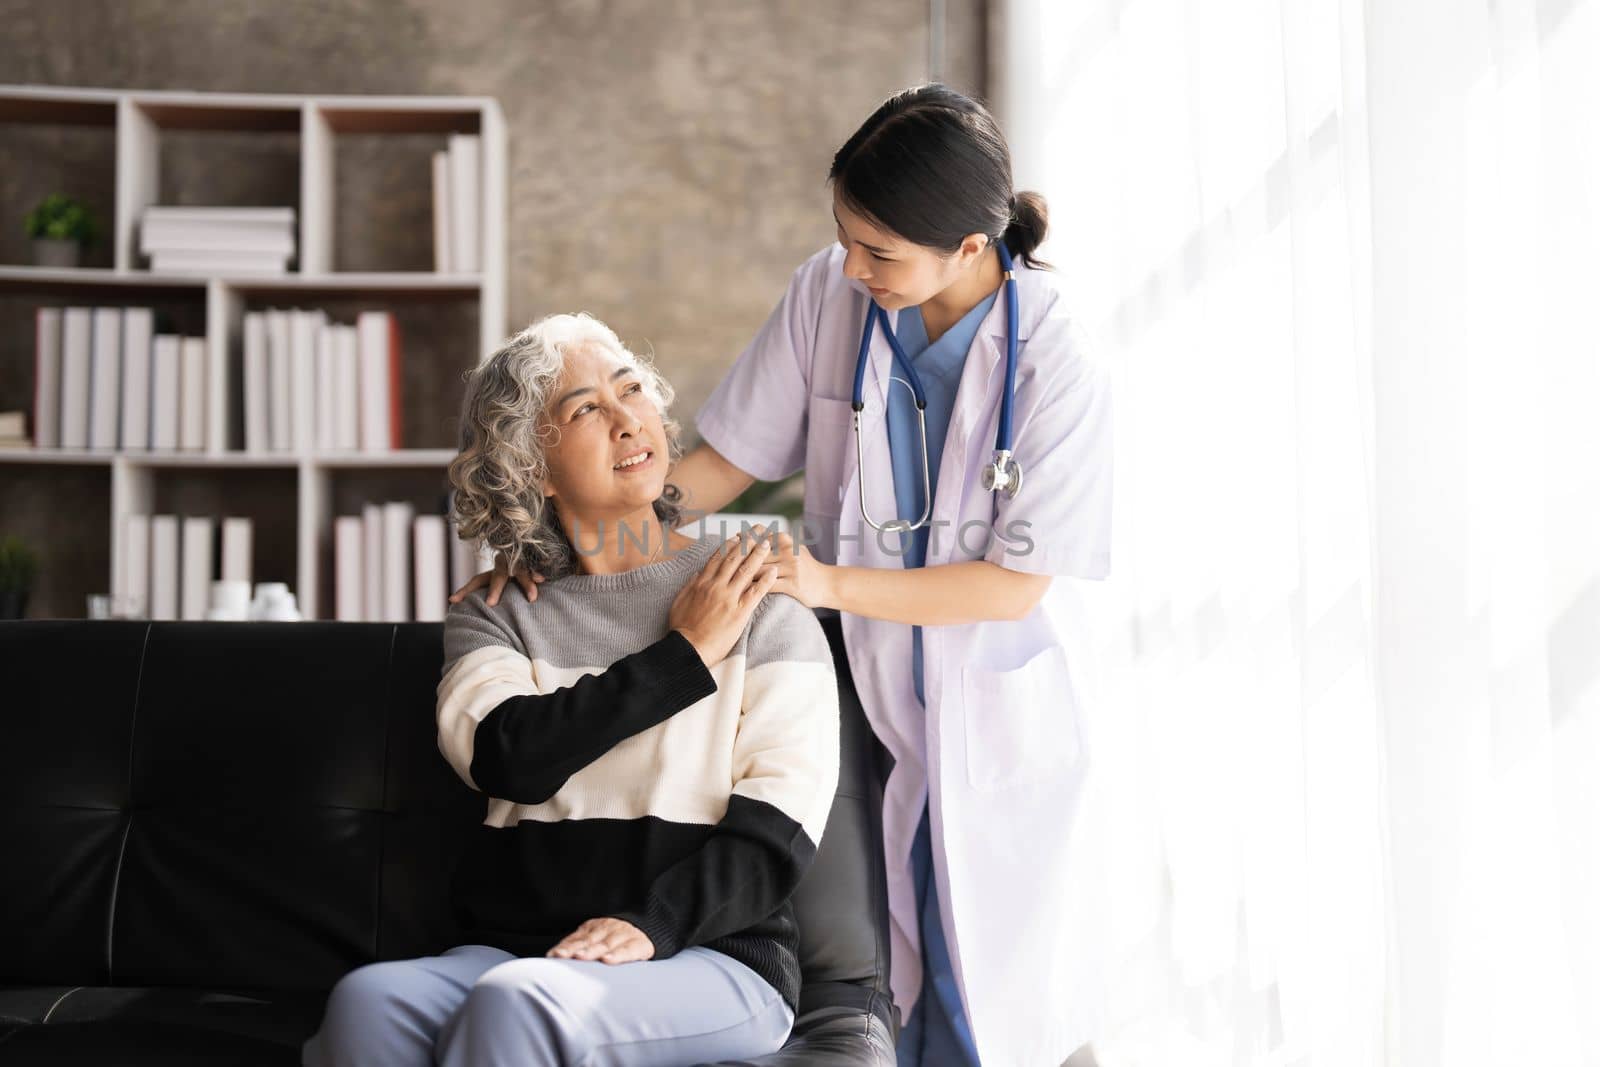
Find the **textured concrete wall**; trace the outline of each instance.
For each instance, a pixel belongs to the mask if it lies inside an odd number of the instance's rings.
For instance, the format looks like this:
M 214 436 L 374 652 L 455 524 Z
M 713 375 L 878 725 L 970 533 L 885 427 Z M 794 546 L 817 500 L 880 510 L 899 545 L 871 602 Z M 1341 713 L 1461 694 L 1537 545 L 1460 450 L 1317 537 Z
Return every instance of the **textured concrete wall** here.
M 489 95 L 500 101 L 509 125 L 509 331 L 552 311 L 587 310 L 607 320 L 631 345 L 652 350 L 678 389 L 677 413 L 687 421 L 778 300 L 793 266 L 833 237 L 824 177 L 834 150 L 887 93 L 929 76 L 929 0 L 63 0 L 0 0 L 0 82 L 49 85 L 254 92 Z M 437 138 L 342 136 L 338 141 L 337 269 L 427 269 L 432 266 L 428 156 Z M 109 571 L 107 470 L 0 466 L 0 531 L 17 531 L 45 553 L 45 568 L 27 614 L 81 616 L 86 592 L 106 589 Z M 42 195 L 59 189 L 86 200 L 109 224 L 114 190 L 112 136 L 107 130 L 0 124 L 0 263 L 30 262 L 21 218 Z M 295 136 L 185 132 L 162 135 L 161 203 L 294 204 Z M 461 375 L 476 347 L 475 308 L 459 303 L 400 307 L 406 354 L 404 435 L 408 446 L 453 445 Z M 292 480 L 205 472 L 162 477 L 157 508 L 258 516 L 257 577 L 294 580 L 292 530 L 264 520 L 293 498 Z M 0 410 L 32 407 L 32 307 L 67 299 L 0 295 Z M 960 89 L 982 91 L 984 0 L 946 0 L 944 77 Z M 341 508 L 395 496 L 431 508 L 433 488 L 387 484 L 374 474 L 350 473 L 338 489 Z M 200 333 L 200 304 L 173 300 L 165 328 Z M 109 232 L 86 265 L 111 265 Z M 356 306 L 329 307 L 347 320 Z
M 549 311 L 585 309 L 607 319 L 629 342 L 651 347 L 680 390 L 680 413 L 689 414 L 770 310 L 795 263 L 833 236 L 823 179 L 833 151 L 886 93 L 928 76 L 927 0 L 372 0 L 5 0 L 0 3 L 0 69 L 6 82 L 141 88 L 293 92 L 486 94 L 498 98 L 508 117 L 510 147 L 509 330 Z M 350 142 L 340 148 L 341 174 L 358 175 L 369 204 L 339 228 L 340 268 L 429 265 L 428 190 L 412 162 L 425 148 Z M 110 204 L 109 146 L 80 131 L 31 133 L 30 159 L 6 158 L 0 182 L 0 259 L 26 261 L 19 218 L 42 188 L 65 185 Z M 273 202 L 273 184 L 293 186 L 292 148 L 225 135 L 194 135 L 210 148 L 164 156 L 163 198 L 232 191 L 236 202 Z M 953 0 L 947 5 L 946 68 L 948 80 L 972 91 L 981 75 L 981 3 Z M 341 179 L 341 204 L 364 196 Z M 0 129 L 0 145 L 16 147 L 16 128 Z M 405 167 L 361 166 L 386 155 Z

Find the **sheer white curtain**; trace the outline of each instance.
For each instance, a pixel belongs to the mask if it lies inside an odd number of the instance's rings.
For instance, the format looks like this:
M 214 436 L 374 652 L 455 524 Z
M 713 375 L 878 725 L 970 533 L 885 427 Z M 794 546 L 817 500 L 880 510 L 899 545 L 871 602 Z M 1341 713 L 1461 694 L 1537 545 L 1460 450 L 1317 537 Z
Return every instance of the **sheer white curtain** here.
M 1108 1025 L 1095 1047 L 1103 1066 L 1600 1064 L 1600 276 L 1600 0 L 996 0 L 993 101 L 1012 142 L 1018 187 L 1043 191 L 1052 211 L 1046 254 L 1066 277 L 1090 332 L 1116 367 L 1117 444 L 1114 575 L 1103 585 L 1084 584 L 1101 680 L 1090 722 L 1106 860 L 1095 876 L 1116 950 L 1104 983 Z

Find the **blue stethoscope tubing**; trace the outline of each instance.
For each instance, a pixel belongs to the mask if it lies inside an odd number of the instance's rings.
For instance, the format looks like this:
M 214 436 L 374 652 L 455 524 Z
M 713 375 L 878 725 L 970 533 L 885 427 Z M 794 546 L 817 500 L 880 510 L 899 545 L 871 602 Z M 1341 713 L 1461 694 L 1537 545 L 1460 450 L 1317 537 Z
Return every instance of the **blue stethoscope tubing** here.
M 931 515 L 932 501 L 926 425 L 926 395 L 918 375 L 889 322 L 887 312 L 869 298 L 857 359 L 851 404 L 858 454 L 858 484 L 862 517 L 875 531 L 908 532 L 926 525 Z M 924 510 L 915 522 L 898 518 L 882 523 L 875 521 L 868 512 L 866 500 L 866 467 L 860 422 L 864 408 L 864 383 L 873 332 L 880 322 L 897 365 L 903 370 L 916 405 L 921 443 Z M 993 458 L 981 471 L 984 490 L 1002 492 L 1013 499 L 1022 484 L 1022 471 L 1012 455 L 1012 421 L 1018 353 L 1019 303 L 1012 256 L 1002 240 L 995 245 L 1003 269 L 1007 326 L 1006 337 L 1006 371 Z

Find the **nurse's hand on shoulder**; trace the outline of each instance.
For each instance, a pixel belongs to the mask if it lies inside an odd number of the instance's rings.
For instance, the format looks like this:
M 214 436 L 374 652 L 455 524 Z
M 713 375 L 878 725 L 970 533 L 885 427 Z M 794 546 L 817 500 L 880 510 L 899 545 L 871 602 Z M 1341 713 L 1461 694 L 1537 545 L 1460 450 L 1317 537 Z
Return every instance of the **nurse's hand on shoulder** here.
M 493 569 L 478 574 L 449 596 L 449 603 L 458 602 L 475 590 L 484 586 L 490 587 L 485 602 L 490 606 L 495 606 L 506 584 L 513 578 L 523 590 L 528 601 L 535 601 L 538 595 L 537 584 L 544 581 L 543 575 L 525 568 L 520 565 L 512 572 L 507 572 L 503 553 L 496 553 L 496 562 Z
M 833 606 L 833 593 L 831 587 L 833 569 L 815 559 L 806 546 L 797 544 L 788 533 L 767 533 L 761 525 L 751 528 L 755 534 L 771 545 L 771 565 L 776 567 L 778 575 L 771 591 L 787 594 L 810 608 Z
M 607 917 L 588 920 L 546 953 L 549 957 L 599 961 L 613 964 L 652 959 L 655 953 L 655 947 L 648 937 L 636 927 L 621 919 Z

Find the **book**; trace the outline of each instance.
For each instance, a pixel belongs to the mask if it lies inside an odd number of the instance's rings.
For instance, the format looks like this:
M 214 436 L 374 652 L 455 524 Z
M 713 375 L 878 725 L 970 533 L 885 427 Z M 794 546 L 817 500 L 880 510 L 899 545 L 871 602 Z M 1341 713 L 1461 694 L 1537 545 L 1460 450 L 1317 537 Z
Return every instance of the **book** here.
M 296 310 L 289 312 L 290 334 L 290 382 L 292 407 L 289 417 L 292 447 L 297 453 L 307 454 L 315 447 L 317 394 L 318 390 L 315 375 L 316 336 L 320 327 L 326 323 L 326 313 L 320 310 Z
M 359 428 L 360 410 L 358 385 L 359 371 L 358 332 L 355 326 L 339 325 L 333 328 L 336 366 L 334 395 L 335 418 L 335 449 L 354 451 L 360 447 Z
M 152 350 L 152 393 L 151 448 L 157 451 L 177 451 L 180 438 L 181 338 L 174 335 L 158 335 L 154 338 Z
M 451 134 L 447 141 L 450 166 L 452 261 L 454 271 L 460 273 L 475 273 L 481 269 L 479 257 L 480 207 L 480 137 L 474 134 Z
M 437 151 L 432 154 L 433 237 L 435 271 L 441 273 L 453 273 L 453 235 L 451 226 L 453 207 L 450 183 L 450 161 L 448 151 Z
M 411 598 L 411 549 L 414 508 L 408 501 L 389 501 L 382 505 L 382 622 L 402 622 L 410 620 Z
M 89 421 L 89 447 L 96 449 L 115 449 L 118 445 L 121 398 L 122 314 L 119 308 L 100 307 L 93 309 L 91 360 L 91 405 Z
M 446 541 L 446 518 L 436 515 L 418 515 L 413 522 L 413 618 L 417 621 L 442 621 L 445 617 L 450 589 L 446 585 L 447 556 Z
M 157 252 L 151 256 L 151 272 L 207 275 L 282 274 L 287 273 L 289 256 L 277 254 L 230 254 L 206 252 Z
M 270 398 L 266 315 L 261 312 L 245 313 L 243 325 L 243 405 L 245 428 L 245 452 L 262 453 L 270 450 L 269 402 Z
M 335 347 L 336 327 L 325 322 L 318 325 L 315 338 L 314 376 L 316 381 L 316 447 L 319 452 L 327 452 L 336 448 L 337 381 Z
M 62 313 L 61 309 L 40 307 L 36 311 L 34 426 L 34 446 L 40 448 L 59 448 L 61 443 Z
M 147 514 L 128 514 L 124 523 L 122 581 L 121 588 L 115 591 L 123 598 L 123 610 L 136 617 L 149 617 L 150 608 L 151 517 Z
M 272 228 L 256 224 L 163 223 L 146 221 L 141 228 L 140 251 L 147 256 L 162 253 L 219 253 L 227 255 L 266 256 L 288 259 L 294 253 L 294 236 L 290 227 Z
M 381 311 L 367 311 L 358 315 L 357 328 L 359 335 L 360 443 L 363 451 L 381 451 L 401 448 L 400 341 L 398 326 L 392 314 Z
M 384 616 L 383 585 L 383 511 L 381 505 L 369 503 L 362 507 L 363 533 L 362 578 L 363 618 L 367 621 L 383 621 Z
M 149 617 L 153 620 L 174 620 L 178 619 L 180 578 L 179 567 L 179 523 L 177 515 L 153 515 L 151 519 L 150 590 L 150 608 Z
M 291 207 L 168 206 L 154 205 L 145 208 L 142 218 L 144 225 L 175 223 L 272 227 L 294 226 L 295 210 Z
M 153 312 L 151 308 L 131 307 L 123 309 L 122 339 L 123 385 L 121 428 L 121 446 L 126 449 L 147 450 L 151 444 L 151 369 L 153 330 Z
M 179 410 L 180 420 L 179 449 L 187 451 L 202 451 L 206 446 L 206 412 L 207 378 L 206 341 L 200 337 L 185 337 L 180 339 L 180 393 Z
M 89 443 L 89 428 L 92 331 L 92 309 L 84 307 L 64 308 L 62 319 L 60 397 L 61 403 L 60 426 L 60 447 L 65 448 L 87 448 Z
M 121 399 L 122 315 L 120 309 L 107 307 L 93 308 L 90 382 L 91 388 L 89 427 L 89 448 L 112 449 L 117 448 Z
M 210 589 L 213 578 L 213 544 L 214 520 L 207 516 L 187 516 L 183 518 L 181 547 L 182 561 L 181 599 L 181 618 L 185 620 L 205 620 L 209 606 Z
M 289 311 L 272 309 L 266 312 L 269 391 L 268 401 L 270 449 L 274 452 L 288 452 L 292 445 L 291 403 L 292 399 L 292 359 L 290 317 Z
M 221 553 L 221 580 L 252 582 L 253 538 L 253 520 L 247 517 L 225 517 L 222 522 Z
M 365 620 L 365 607 L 363 591 L 364 564 L 364 536 L 363 519 L 359 516 L 342 516 L 335 519 L 335 621 L 359 622 Z

